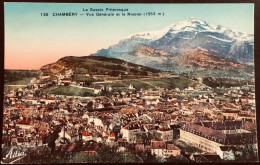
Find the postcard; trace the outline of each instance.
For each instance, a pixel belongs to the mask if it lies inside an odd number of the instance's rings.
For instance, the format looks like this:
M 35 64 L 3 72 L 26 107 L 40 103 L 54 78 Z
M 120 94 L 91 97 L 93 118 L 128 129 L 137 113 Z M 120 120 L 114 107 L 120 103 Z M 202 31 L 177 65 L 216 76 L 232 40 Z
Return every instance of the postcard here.
M 254 47 L 254 3 L 196 4 L 135 4 L 97 3 L 36 3 L 6 2 L 4 6 L 5 50 L 4 59 L 4 87 L 2 139 L 1 150 L 1 163 L 8 164 L 90 163 L 155 163 L 168 162 L 189 163 L 216 162 L 220 163 L 247 162 L 258 162 L 256 117 Z

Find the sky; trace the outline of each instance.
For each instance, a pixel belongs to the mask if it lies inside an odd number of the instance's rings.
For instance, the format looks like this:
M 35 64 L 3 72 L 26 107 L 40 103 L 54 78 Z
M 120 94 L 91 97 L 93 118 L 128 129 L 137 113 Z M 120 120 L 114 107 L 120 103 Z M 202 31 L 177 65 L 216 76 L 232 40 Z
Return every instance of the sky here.
M 132 34 L 140 32 L 165 29 L 170 24 L 186 20 L 191 17 L 194 17 L 215 25 L 221 25 L 228 28 L 252 34 L 254 33 L 254 5 L 249 3 L 239 4 L 144 4 L 85 4 L 81 3 L 77 4 L 47 3 L 10 3 L 4 4 L 5 38 L 5 52 L 4 56 L 5 62 L 5 69 L 39 69 L 46 64 L 52 63 L 65 56 L 86 56 L 96 52 L 103 48 L 107 48 L 112 45 L 116 44 L 121 40 Z M 80 16 L 79 14 L 87 14 L 82 10 L 91 8 L 98 9 L 114 8 L 121 9 L 128 9 L 128 12 L 134 13 L 139 12 L 144 13 L 148 12 L 163 13 L 165 15 L 147 16 L 88 16 L 84 15 Z M 60 13 L 69 12 L 78 13 L 78 16 L 53 16 L 53 13 Z M 122 13 L 121 11 L 117 12 L 109 12 L 103 11 L 102 13 Z M 41 16 L 41 13 L 48 13 L 48 16 Z M 95 14 L 97 12 L 87 12 Z

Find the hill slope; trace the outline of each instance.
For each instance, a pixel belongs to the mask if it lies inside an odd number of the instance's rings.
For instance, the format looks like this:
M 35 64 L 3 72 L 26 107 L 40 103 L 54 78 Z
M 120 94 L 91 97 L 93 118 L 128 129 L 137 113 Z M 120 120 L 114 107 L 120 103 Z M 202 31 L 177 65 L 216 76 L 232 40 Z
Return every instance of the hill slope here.
M 121 74 L 134 75 L 146 76 L 151 75 L 156 75 L 161 72 L 160 71 L 139 65 L 134 64 L 117 59 L 104 57 L 98 57 L 86 56 L 80 57 L 68 56 L 60 59 L 56 62 L 51 64 L 48 64 L 42 67 L 41 70 L 45 75 L 56 74 L 65 72 L 67 70 L 72 69 L 75 73 L 79 73 L 86 74 L 84 73 L 95 74 L 117 76 Z

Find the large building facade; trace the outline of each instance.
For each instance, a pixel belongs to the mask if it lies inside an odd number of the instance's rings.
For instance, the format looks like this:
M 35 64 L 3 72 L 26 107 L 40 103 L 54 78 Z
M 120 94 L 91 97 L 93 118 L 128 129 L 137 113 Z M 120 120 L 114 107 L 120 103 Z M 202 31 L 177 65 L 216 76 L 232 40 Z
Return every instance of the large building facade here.
M 216 152 L 219 147 L 222 146 L 240 146 L 245 144 L 245 143 L 249 144 L 253 144 L 256 143 L 256 133 L 248 130 L 248 129 L 243 125 L 248 124 L 243 121 L 227 121 L 223 122 L 212 122 L 190 123 L 183 126 L 180 130 L 180 140 L 193 145 L 197 147 L 206 152 Z

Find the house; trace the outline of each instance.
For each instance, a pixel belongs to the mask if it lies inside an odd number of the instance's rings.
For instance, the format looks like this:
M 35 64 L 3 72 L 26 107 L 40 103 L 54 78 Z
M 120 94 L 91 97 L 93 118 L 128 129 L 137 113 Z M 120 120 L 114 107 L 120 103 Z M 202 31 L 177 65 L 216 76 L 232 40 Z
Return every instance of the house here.
M 36 98 L 28 98 L 24 101 L 27 102 L 28 102 L 34 105 L 38 103 L 38 99 Z
M 88 119 L 88 124 L 94 123 L 92 124 L 96 126 L 104 127 L 103 122 L 101 119 L 97 118 L 92 118 L 92 117 Z
M 151 99 L 155 99 L 156 100 L 160 98 L 160 97 L 159 93 L 148 93 L 150 94 L 145 94 L 143 97 L 143 99 L 147 99 L 147 100 Z
M 127 106 L 127 103 L 126 102 L 122 102 L 121 100 L 121 102 L 117 101 L 118 102 L 114 102 L 114 107 L 117 108 L 122 108 Z
M 129 106 L 124 108 L 123 107 L 120 111 L 122 112 L 120 113 L 127 114 L 135 114 L 139 111 L 134 107 Z
M 84 131 L 83 133 L 82 131 L 82 140 L 87 141 L 92 140 L 93 139 L 92 135 L 88 132 Z
M 244 97 L 240 97 L 240 100 L 242 104 L 246 104 L 248 102 L 248 98 Z
M 95 87 L 94 90 L 94 94 L 100 94 L 102 90 L 102 87 Z
M 167 144 L 166 141 L 151 141 L 151 153 L 159 157 L 164 158 L 168 158 L 172 156 L 177 156 L 181 155 L 181 150 L 173 144 Z
M 123 96 L 122 101 L 127 102 L 129 102 L 133 99 L 131 97 L 127 96 Z
M 40 82 L 39 84 L 38 82 L 38 87 L 41 88 L 43 88 L 47 86 L 48 85 L 44 82 Z
M 148 105 L 152 105 L 150 104 L 154 105 L 160 102 L 159 99 L 146 99 L 146 104 Z
M 249 99 L 248 97 L 248 103 L 251 104 L 255 104 L 255 99 L 250 97 Z
M 165 158 L 166 157 L 165 153 L 166 155 L 166 145 L 165 141 L 151 141 L 151 153 L 159 157 Z
M 241 111 L 237 110 L 225 109 L 227 110 L 223 110 L 222 113 L 224 117 L 224 119 L 234 120 L 238 118 L 238 113 Z
M 26 138 L 22 137 L 17 137 L 17 145 L 20 146 L 28 146 L 29 144 L 28 140 Z
M 34 95 L 34 93 L 32 92 L 30 92 L 26 95 L 29 97 L 33 97 Z
M 177 101 L 177 97 L 175 96 L 171 96 L 167 98 L 167 100 L 168 102 Z
M 31 118 L 25 118 L 21 120 L 16 123 L 16 126 L 21 128 L 24 129 L 31 129 L 32 127 L 31 122 L 32 122 Z
M 65 139 L 68 139 L 66 140 L 70 142 L 71 141 L 71 137 L 67 132 L 66 130 L 65 132 L 63 128 L 59 134 L 58 133 L 59 137 L 56 141 L 58 141 L 64 143 L 65 141 Z
M 174 100 L 170 102 L 169 103 L 177 107 L 179 105 L 178 101 Z
M 159 91 L 161 93 L 165 91 L 165 88 L 162 86 L 158 86 L 157 88 Z
M 125 127 L 121 129 L 121 133 L 123 134 L 122 138 L 126 140 L 128 142 L 134 142 L 135 140 L 135 134 L 139 132 L 140 132 L 140 126 L 137 124 L 130 124 Z
M 190 91 L 194 91 L 195 89 L 195 87 L 194 86 L 190 86 L 186 89 Z
M 135 89 L 133 85 L 131 83 L 129 86 L 129 89 Z
M 72 83 L 72 79 L 70 78 L 64 78 L 60 80 L 61 85 L 65 85 L 66 86 L 70 85 Z
M 174 156 L 175 157 L 181 155 L 181 151 L 178 147 L 173 144 L 167 144 L 167 146 L 166 151 L 167 151 L 166 155 L 167 157 Z
M 170 121 L 172 124 L 177 123 L 178 119 L 178 116 L 174 115 L 172 115 Z
M 115 140 L 115 133 L 112 133 L 108 138 L 106 141 L 107 142 L 114 142 Z
M 50 97 L 46 99 L 45 102 L 47 104 L 51 103 L 55 103 L 56 102 L 56 98 L 52 97 Z
M 160 128 L 156 131 L 161 134 L 161 139 L 168 141 L 174 140 L 173 139 L 173 130 L 169 128 L 166 127 Z

